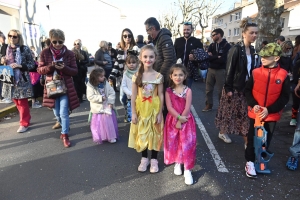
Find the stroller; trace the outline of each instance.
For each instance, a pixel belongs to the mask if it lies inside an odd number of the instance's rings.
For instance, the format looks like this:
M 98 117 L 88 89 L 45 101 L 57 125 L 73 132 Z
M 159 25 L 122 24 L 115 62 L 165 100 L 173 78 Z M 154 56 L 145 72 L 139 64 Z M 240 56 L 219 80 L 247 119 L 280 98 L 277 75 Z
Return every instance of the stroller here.
M 297 124 L 294 135 L 293 143 L 289 150 L 291 154 L 291 155 L 288 159 L 287 163 L 286 164 L 287 168 L 294 171 L 295 170 L 297 169 L 298 165 L 298 161 L 300 154 L 300 113 L 298 113 L 297 118 Z

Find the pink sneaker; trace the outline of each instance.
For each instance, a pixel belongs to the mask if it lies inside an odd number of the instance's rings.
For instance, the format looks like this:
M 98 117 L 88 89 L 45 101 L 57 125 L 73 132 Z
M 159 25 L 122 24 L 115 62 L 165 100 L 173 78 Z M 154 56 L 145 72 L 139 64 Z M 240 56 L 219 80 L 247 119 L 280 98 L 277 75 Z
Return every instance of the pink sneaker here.
M 151 159 L 150 172 L 151 173 L 157 173 L 159 170 L 158 166 L 158 162 L 157 159 Z
M 138 168 L 138 171 L 141 172 L 145 172 L 146 171 L 149 164 L 149 159 L 147 158 L 142 157 L 141 162 Z

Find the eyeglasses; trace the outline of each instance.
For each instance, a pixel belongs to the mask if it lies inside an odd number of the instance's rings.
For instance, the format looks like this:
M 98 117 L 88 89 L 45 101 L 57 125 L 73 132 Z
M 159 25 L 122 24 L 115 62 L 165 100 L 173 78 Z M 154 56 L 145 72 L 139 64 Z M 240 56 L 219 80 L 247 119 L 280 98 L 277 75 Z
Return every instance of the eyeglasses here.
M 146 32 L 148 32 L 152 27 L 151 25 L 147 30 L 146 28 Z
M 79 45 L 81 44 L 79 43 L 74 43 L 74 46 Z
M 127 38 L 132 38 L 132 35 L 128 34 L 129 35 L 123 35 L 123 38 L 127 39 L 125 38 L 129 37 Z
M 214 34 L 210 36 L 213 37 L 218 34 Z
M 9 38 L 17 39 L 18 37 L 19 36 L 8 35 Z
M 52 43 L 56 45 L 57 43 L 62 44 L 65 42 L 63 41 L 52 41 Z
M 185 22 L 182 24 L 187 25 L 192 25 L 192 22 Z

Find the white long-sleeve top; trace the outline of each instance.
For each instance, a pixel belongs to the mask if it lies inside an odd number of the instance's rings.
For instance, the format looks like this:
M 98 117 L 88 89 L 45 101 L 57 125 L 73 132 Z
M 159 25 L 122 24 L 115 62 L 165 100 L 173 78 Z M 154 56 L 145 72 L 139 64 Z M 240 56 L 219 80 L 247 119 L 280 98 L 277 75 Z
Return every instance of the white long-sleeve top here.
M 128 99 L 131 99 L 132 91 L 132 79 L 131 79 L 126 76 L 126 71 L 123 75 L 122 83 L 121 86 L 124 93 L 126 94 Z

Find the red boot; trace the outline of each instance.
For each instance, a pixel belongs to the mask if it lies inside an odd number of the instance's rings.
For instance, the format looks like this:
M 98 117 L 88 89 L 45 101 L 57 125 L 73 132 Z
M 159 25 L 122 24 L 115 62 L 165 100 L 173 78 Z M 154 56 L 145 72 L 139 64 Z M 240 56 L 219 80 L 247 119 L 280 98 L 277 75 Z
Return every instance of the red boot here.
M 69 140 L 68 134 L 61 134 L 60 139 L 62 139 L 64 146 L 65 147 L 67 148 L 71 146 L 71 144 Z

